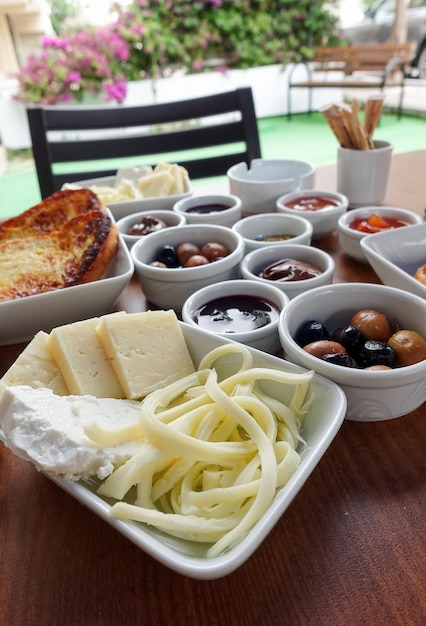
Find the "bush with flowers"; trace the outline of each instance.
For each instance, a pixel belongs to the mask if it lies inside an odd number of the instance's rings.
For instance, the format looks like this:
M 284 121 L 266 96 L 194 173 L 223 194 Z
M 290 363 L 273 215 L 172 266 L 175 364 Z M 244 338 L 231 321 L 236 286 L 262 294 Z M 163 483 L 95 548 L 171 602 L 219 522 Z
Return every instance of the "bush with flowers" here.
M 19 87 L 18 99 L 26 103 L 41 104 L 65 103 L 74 100 L 81 101 L 85 93 L 100 94 L 106 100 L 114 100 L 120 103 L 125 99 L 127 81 L 168 76 L 177 68 L 193 73 L 212 69 L 245 68 L 273 64 L 285 64 L 312 57 L 314 48 L 319 45 L 336 45 L 340 44 L 336 18 L 328 9 L 337 0 L 131 0 L 123 4 L 118 2 L 112 5 L 111 14 L 115 16 L 112 25 L 102 29 L 87 29 L 69 36 L 44 38 L 40 53 L 31 55 L 18 75 Z
M 132 0 L 124 5 L 117 3 L 113 6 L 117 17 L 111 28 L 129 44 L 130 56 L 127 66 L 128 79 L 154 78 L 166 75 L 175 67 L 184 68 L 191 73 L 210 69 L 220 64 L 220 69 L 253 67 L 271 64 L 286 64 L 313 56 L 313 49 L 319 45 L 338 45 L 340 41 L 337 25 L 337 18 L 329 11 L 335 0 Z
M 86 94 L 100 94 L 103 99 L 122 103 L 126 95 L 127 79 L 124 64 L 129 60 L 130 52 L 128 44 L 113 29 L 88 29 L 66 37 L 44 37 L 41 52 L 31 54 L 17 76 L 19 86 L 16 98 L 27 104 L 39 104 L 48 105 L 82 100 Z

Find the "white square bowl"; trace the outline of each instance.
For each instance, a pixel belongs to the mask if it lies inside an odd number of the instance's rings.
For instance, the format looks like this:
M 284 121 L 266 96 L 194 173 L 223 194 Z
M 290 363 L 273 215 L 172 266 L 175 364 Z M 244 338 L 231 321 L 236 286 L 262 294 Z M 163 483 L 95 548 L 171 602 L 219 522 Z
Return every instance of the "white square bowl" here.
M 381 280 L 386 285 L 399 288 L 426 299 L 426 286 L 413 277 L 418 268 L 426 264 L 426 222 L 422 223 L 401 228 L 397 228 L 366 236 L 360 242 L 362 249 L 370 264 Z
M 193 195 L 193 187 L 188 177 L 186 180 L 186 188 L 185 192 L 181 194 L 167 195 L 142 199 L 129 200 L 111 203 L 105 203 L 110 210 L 115 220 L 117 220 L 137 212 L 159 210 L 173 210 L 174 204 L 180 200 Z M 116 179 L 115 175 L 110 177 L 103 177 L 77 181 L 72 184 L 81 187 L 90 188 L 94 186 L 99 187 L 114 187 Z
M 115 302 L 130 280 L 133 274 L 134 268 L 129 251 L 124 241 L 120 236 L 117 254 L 104 275 L 100 280 L 13 300 L 5 301 L 0 303 L 0 345 L 5 345 L 19 343 L 31 340 L 36 332 L 43 330 L 48 332 L 54 327 L 75 321 L 97 316 L 110 312 Z
M 206 558 L 208 546 L 173 537 L 145 524 L 120 520 L 110 516 L 111 500 L 103 499 L 95 493 L 99 483 L 95 481 L 82 481 L 78 482 L 49 477 L 56 483 L 156 560 L 178 573 L 194 579 L 215 579 L 228 575 L 242 565 L 259 546 L 278 521 L 303 486 L 334 438 L 342 423 L 346 409 L 346 399 L 339 386 L 315 373 L 310 388 L 316 397 L 304 420 L 303 435 L 307 445 L 300 449 L 301 462 L 292 477 L 278 492 L 270 508 L 250 531 L 224 554 L 214 558 Z M 181 323 L 182 329 L 192 358 L 196 367 L 206 353 L 230 340 Z M 306 370 L 277 357 L 249 348 L 254 357 L 254 366 L 272 368 L 298 373 Z M 235 372 L 235 363 L 239 364 L 239 357 L 234 354 L 217 363 L 219 376 L 228 374 L 228 368 Z M 263 387 L 272 395 L 278 396 L 276 383 L 270 382 Z M 287 398 L 282 396 L 282 385 L 278 399 L 283 402 L 289 402 L 293 388 L 290 384 Z

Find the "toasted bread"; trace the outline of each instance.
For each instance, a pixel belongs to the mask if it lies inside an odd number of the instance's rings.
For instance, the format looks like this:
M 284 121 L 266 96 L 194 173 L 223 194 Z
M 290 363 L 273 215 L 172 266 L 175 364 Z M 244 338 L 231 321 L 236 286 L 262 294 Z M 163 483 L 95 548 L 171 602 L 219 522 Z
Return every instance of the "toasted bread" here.
M 117 227 L 105 211 L 92 211 L 78 214 L 63 224 L 61 230 L 54 230 L 49 233 L 12 239 L 0 240 L 0 302 L 10 300 L 89 282 L 101 278 L 117 251 L 119 234 Z
M 8 219 L 0 224 L 0 242 L 6 240 L 46 234 L 62 228 L 64 224 L 77 215 L 94 211 L 105 210 L 97 195 L 88 189 L 76 190 L 58 191 L 34 206 L 15 217 Z

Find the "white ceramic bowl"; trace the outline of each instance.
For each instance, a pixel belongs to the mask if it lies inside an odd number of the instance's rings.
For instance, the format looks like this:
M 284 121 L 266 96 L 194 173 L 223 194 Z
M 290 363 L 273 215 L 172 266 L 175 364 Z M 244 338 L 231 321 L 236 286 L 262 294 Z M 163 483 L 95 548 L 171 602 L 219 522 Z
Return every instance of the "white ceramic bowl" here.
M 190 180 L 188 177 L 185 183 L 185 190 L 182 194 L 164 195 L 155 197 L 121 201 L 117 202 L 105 202 L 116 220 L 136 212 L 159 210 L 172 210 L 174 204 L 182 198 L 189 197 L 193 194 L 193 188 Z M 82 187 L 90 187 L 94 186 L 105 187 L 113 187 L 116 182 L 116 176 L 110 177 L 102 177 L 77 181 L 73 184 Z
M 303 419 L 303 442 L 298 448 L 301 458 L 301 462 L 287 483 L 279 490 L 271 504 L 254 527 L 224 553 L 214 558 L 207 558 L 206 553 L 209 546 L 168 535 L 151 525 L 117 519 L 111 515 L 111 501 L 98 495 L 96 482 L 82 480 L 78 482 L 56 478 L 52 480 L 124 536 L 159 562 L 182 575 L 195 579 L 212 580 L 228 575 L 239 568 L 261 545 L 264 540 L 298 494 L 330 445 L 342 424 L 346 407 L 346 399 L 340 388 L 330 381 L 315 374 L 309 386 L 316 401 L 311 404 Z M 190 353 L 196 368 L 204 356 L 213 349 L 233 342 L 182 322 L 181 327 Z M 295 365 L 277 357 L 249 348 L 253 358 L 253 367 L 272 368 L 291 373 L 299 373 L 304 370 Z M 260 386 L 273 397 L 288 405 L 294 392 L 294 385 L 283 386 L 273 381 L 259 381 Z M 232 354 L 219 360 L 216 367 L 219 379 L 229 375 L 241 364 L 239 355 Z M 303 498 L 303 492 L 298 497 Z
M 426 285 L 414 278 L 415 271 L 426 264 L 426 221 L 416 225 L 402 228 L 398 228 L 367 236 L 361 240 L 361 246 L 371 266 L 384 284 L 402 289 L 417 295 L 426 299 Z
M 310 222 L 302 217 L 290 215 L 286 215 L 275 212 L 248 216 L 240 220 L 234 224 L 233 229 L 243 237 L 246 253 L 250 252 L 255 249 L 263 248 L 275 245 L 280 245 L 285 243 L 310 245 L 312 236 L 313 228 Z M 262 237 L 269 236 L 276 236 L 279 235 L 292 235 L 289 240 L 265 241 Z
M 320 190 L 311 188 L 297 191 L 283 195 L 277 199 L 276 206 L 278 212 L 291 215 L 299 215 L 310 221 L 313 227 L 313 239 L 320 239 L 329 236 L 333 231 L 337 229 L 339 217 L 345 213 L 349 205 L 348 200 L 344 195 L 333 191 L 325 190 Z M 303 200 L 312 197 L 319 197 L 329 199 L 338 204 L 326 208 L 315 210 L 300 210 L 287 206 L 287 203 L 296 200 Z
M 366 263 L 368 262 L 360 242 L 369 234 L 350 227 L 350 223 L 354 220 L 363 219 L 367 220 L 372 214 L 376 214 L 381 217 L 398 219 L 406 222 L 410 224 L 418 224 L 422 222 L 422 218 L 414 212 L 400 208 L 387 206 L 370 206 L 351 210 L 339 217 L 338 226 L 339 245 L 345 253 L 359 261 Z M 405 227 L 398 227 L 395 231 Z
M 288 159 L 255 159 L 250 162 L 250 167 L 244 162 L 233 165 L 227 172 L 231 193 L 241 198 L 243 214 L 276 212 L 276 199 L 283 194 L 298 189 L 310 188 L 314 186 L 316 169 L 314 165 L 308 162 Z
M 143 211 L 126 216 L 117 221 L 117 226 L 124 241 L 129 249 L 142 237 L 139 235 L 132 235 L 128 233 L 130 228 L 141 221 L 141 219 L 151 216 L 165 222 L 168 227 L 180 226 L 186 223 L 185 217 L 169 210 L 156 210 L 154 211 Z
M 200 288 L 220 281 L 240 278 L 239 264 L 244 254 L 244 244 L 241 237 L 229 228 L 223 226 L 187 224 L 177 228 L 164 229 L 141 239 L 132 247 L 131 254 L 142 289 L 149 302 L 159 307 L 167 309 L 171 308 L 180 311 L 186 299 L 193 293 Z M 150 265 L 160 250 L 167 244 L 176 247 L 183 242 L 192 242 L 200 247 L 209 242 L 217 242 L 226 246 L 230 252 L 228 256 L 217 260 L 209 264 L 195 267 L 179 268 L 168 268 L 154 267 Z
M 358 421 L 378 421 L 400 417 L 418 408 L 426 399 L 426 360 L 415 364 L 390 370 L 370 371 L 345 367 L 324 361 L 306 352 L 296 342 L 294 338 L 298 330 L 304 323 L 314 319 L 320 321 L 331 331 L 348 323 L 354 313 L 364 308 L 375 309 L 398 321 L 400 328 L 414 330 L 426 338 L 426 301 L 416 296 L 385 285 L 356 283 L 330 285 L 306 292 L 290 302 L 281 314 L 279 324 L 281 342 L 286 358 L 307 368 L 312 369 L 340 385 L 346 394 L 348 402 L 347 419 Z
M 241 273 L 244 279 L 260 281 L 261 283 L 272 284 L 281 290 L 291 299 L 303 292 L 319 286 L 331 283 L 333 276 L 335 265 L 333 258 L 327 253 L 317 248 L 300 244 L 294 244 L 288 243 L 255 250 L 247 254 L 241 263 Z M 315 277 L 296 281 L 272 281 L 262 278 L 258 274 L 262 269 L 282 259 L 287 259 L 287 258 L 305 262 L 314 266 L 323 271 L 320 275 Z
M 274 354 L 278 352 L 281 348 L 278 332 L 278 323 L 279 313 L 288 304 L 289 299 L 283 292 L 272 285 L 246 280 L 232 280 L 218 283 L 202 288 L 191 295 L 185 302 L 182 309 L 182 317 L 183 321 L 196 327 L 201 327 L 214 333 L 255 348 Z M 275 309 L 276 319 L 272 318 L 271 322 L 263 326 L 242 332 L 228 332 L 225 323 L 218 321 L 209 324 L 210 316 L 205 315 L 205 323 L 202 315 L 197 318 L 197 311 L 220 298 L 232 297 L 230 296 L 248 296 L 255 306 L 260 304 L 254 299 L 259 299 Z M 230 303 L 230 315 L 238 318 L 238 313 Z
M 129 252 L 124 242 L 120 239 L 117 254 L 102 278 L 96 281 L 12 300 L 0 302 L 0 345 L 14 344 L 29 341 L 40 329 L 49 332 L 54 327 L 76 321 L 102 315 L 111 312 L 114 304 L 133 276 L 134 268 Z
M 241 218 L 242 212 L 242 204 L 239 197 L 229 194 L 204 194 L 206 195 L 194 196 L 185 198 L 177 202 L 173 208 L 178 215 L 183 216 L 188 224 L 213 224 L 231 227 Z M 212 206 L 223 207 L 219 210 L 208 211 L 207 208 Z M 199 208 L 201 211 L 194 212 L 194 208 Z M 202 212 L 203 207 L 206 212 Z

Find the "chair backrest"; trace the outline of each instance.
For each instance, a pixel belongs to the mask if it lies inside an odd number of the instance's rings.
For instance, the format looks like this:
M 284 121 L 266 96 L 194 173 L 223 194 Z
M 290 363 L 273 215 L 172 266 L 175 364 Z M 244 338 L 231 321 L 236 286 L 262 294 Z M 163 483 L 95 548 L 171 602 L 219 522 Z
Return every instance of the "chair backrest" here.
M 187 100 L 143 106 L 57 107 L 36 107 L 27 109 L 34 158 L 42 197 L 59 190 L 65 182 L 115 175 L 117 167 L 113 161 L 125 157 L 138 157 L 137 162 L 130 165 L 154 165 L 162 160 L 161 155 L 179 152 L 179 159 L 172 160 L 187 168 L 191 180 L 224 175 L 229 167 L 242 160 L 249 164 L 252 159 L 262 157 L 257 122 L 251 87 L 245 87 L 224 93 Z M 81 162 L 102 161 L 106 159 L 113 160 L 106 169 L 105 163 L 99 163 L 90 171 L 81 168 Z M 146 162 L 149 156 L 155 162 Z

